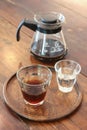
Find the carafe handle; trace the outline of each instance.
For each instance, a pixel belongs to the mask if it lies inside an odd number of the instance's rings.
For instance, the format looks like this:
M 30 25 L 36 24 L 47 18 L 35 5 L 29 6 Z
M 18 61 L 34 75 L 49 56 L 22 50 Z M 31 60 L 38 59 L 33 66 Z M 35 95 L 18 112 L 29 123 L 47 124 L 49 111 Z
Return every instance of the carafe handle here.
M 27 19 L 23 19 L 18 26 L 16 34 L 16 38 L 18 42 L 20 39 L 20 30 L 23 25 L 29 28 L 34 31 L 36 31 L 37 27 L 37 23 L 34 21 L 30 21 Z

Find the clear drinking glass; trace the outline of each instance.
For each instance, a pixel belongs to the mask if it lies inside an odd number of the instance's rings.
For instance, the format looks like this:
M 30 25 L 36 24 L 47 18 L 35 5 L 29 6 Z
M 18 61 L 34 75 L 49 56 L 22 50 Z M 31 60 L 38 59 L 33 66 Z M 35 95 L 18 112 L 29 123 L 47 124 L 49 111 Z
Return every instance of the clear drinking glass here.
M 52 77 L 52 73 L 48 67 L 40 65 L 31 65 L 33 66 L 28 66 L 20 68 L 17 72 L 17 77 L 19 84 L 20 85 L 24 100 L 26 104 L 35 105 L 39 105 L 43 104 L 45 96 L 46 96 L 47 89 L 50 84 L 51 79 Z
M 58 86 L 60 91 L 67 93 L 67 92 L 71 92 L 76 82 L 77 77 L 81 70 L 81 66 L 76 62 L 72 60 L 62 60 L 58 62 L 56 62 L 56 63 L 54 67 L 55 67 L 56 75 Z

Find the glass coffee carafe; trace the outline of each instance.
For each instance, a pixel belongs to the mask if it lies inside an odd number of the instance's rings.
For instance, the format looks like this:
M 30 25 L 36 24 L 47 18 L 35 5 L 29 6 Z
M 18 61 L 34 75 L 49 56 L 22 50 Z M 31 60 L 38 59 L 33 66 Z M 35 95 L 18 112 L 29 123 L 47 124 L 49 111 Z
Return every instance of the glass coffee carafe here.
M 36 15 L 34 15 L 34 20 L 32 21 L 28 19 L 26 19 L 22 20 L 18 27 L 17 32 L 17 36 L 16 34 L 17 40 L 18 42 L 20 38 L 20 30 L 23 25 L 34 31 L 35 31 L 32 42 L 31 49 L 31 53 L 39 59 L 45 61 L 50 61 L 57 60 L 61 59 L 66 55 L 67 49 L 64 37 L 62 30 L 62 24 L 65 20 L 65 18 L 62 14 L 54 12 L 49 12 L 45 13 L 40 13 Z

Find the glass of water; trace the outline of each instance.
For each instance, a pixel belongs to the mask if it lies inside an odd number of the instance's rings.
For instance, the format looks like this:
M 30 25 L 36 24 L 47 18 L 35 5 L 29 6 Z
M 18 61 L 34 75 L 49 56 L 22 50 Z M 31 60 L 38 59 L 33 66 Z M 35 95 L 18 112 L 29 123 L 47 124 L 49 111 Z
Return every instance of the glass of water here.
M 55 67 L 57 81 L 60 92 L 61 91 L 65 93 L 71 92 L 76 82 L 77 76 L 80 72 L 81 71 L 81 67 L 80 64 L 79 64 L 76 62 L 72 60 L 63 60 L 56 62 L 56 63 L 54 67 Z

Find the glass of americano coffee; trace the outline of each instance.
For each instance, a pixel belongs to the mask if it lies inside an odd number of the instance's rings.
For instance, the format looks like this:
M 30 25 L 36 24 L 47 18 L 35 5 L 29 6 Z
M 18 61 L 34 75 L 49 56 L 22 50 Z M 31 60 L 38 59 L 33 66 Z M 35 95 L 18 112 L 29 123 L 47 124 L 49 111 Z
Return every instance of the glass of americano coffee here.
M 23 96 L 24 101 L 26 104 L 35 105 L 42 105 L 44 101 L 44 99 L 46 95 L 47 89 L 50 84 L 52 76 L 52 73 L 48 67 L 41 65 L 31 65 L 33 66 L 28 66 L 22 67 L 18 70 L 16 75 L 20 86 L 21 87 L 21 91 Z

